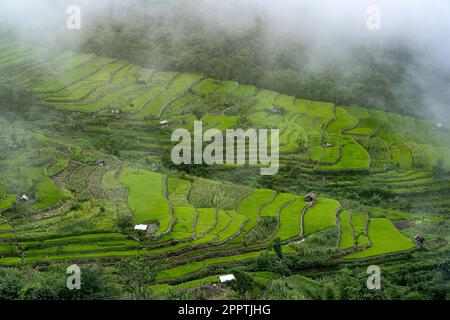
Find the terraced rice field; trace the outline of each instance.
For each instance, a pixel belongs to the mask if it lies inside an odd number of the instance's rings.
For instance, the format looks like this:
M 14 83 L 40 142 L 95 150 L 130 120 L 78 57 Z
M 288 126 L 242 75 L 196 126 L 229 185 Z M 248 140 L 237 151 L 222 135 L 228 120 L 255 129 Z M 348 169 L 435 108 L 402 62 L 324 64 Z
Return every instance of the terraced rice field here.
M 374 218 L 370 220 L 369 231 L 369 237 L 372 244 L 370 248 L 363 251 L 352 254 L 346 257 L 348 259 L 359 259 L 402 251 L 408 250 L 413 248 L 416 246 L 411 239 L 408 239 L 397 230 L 390 220 L 382 218 Z
M 161 232 L 167 231 L 171 222 L 172 218 L 170 213 L 169 206 L 163 194 L 165 192 L 164 181 L 164 177 L 160 174 L 151 172 L 144 170 L 129 169 L 127 168 L 121 172 L 119 179 L 128 189 L 128 201 L 133 212 L 137 223 L 142 223 L 155 221 L 158 222 Z
M 35 210 L 39 210 L 47 208 L 56 204 L 61 200 L 62 200 L 62 196 L 60 192 L 56 187 L 51 179 L 44 179 L 36 184 L 35 188 L 36 190 L 36 195 L 38 202 L 34 206 Z
M 176 123 L 185 121 L 186 117 L 180 107 L 188 101 L 182 100 L 189 95 L 197 95 L 201 96 L 230 94 L 239 98 L 255 99 L 255 105 L 247 112 L 249 119 L 258 127 L 279 127 L 281 134 L 281 152 L 288 163 L 297 162 L 306 169 L 310 167 L 309 162 L 316 162 L 311 170 L 328 171 L 369 170 L 373 167 L 377 170 L 394 165 L 403 168 L 422 168 L 431 169 L 441 157 L 450 167 L 450 146 L 445 145 L 445 137 L 449 135 L 445 128 L 437 131 L 430 122 L 377 110 L 369 110 L 359 107 L 335 106 L 328 103 L 303 100 L 231 81 L 223 82 L 196 74 L 165 72 L 139 68 L 126 62 L 84 54 L 72 55 L 65 53 L 70 59 L 62 60 L 63 55 L 54 54 L 55 62 L 47 61 L 49 65 L 64 65 L 59 75 L 31 88 L 47 104 L 66 110 L 74 110 L 96 112 L 104 110 L 117 109 L 129 114 L 129 118 L 138 121 L 158 119 L 167 114 L 167 120 Z M 357 141 L 360 137 L 379 138 L 386 142 L 389 149 L 382 162 L 377 158 L 372 159 L 377 151 L 367 152 Z M 224 130 L 235 125 L 238 117 L 215 113 L 202 115 L 202 119 L 208 127 L 214 127 Z M 8 59 L 19 51 L 25 54 L 39 49 L 11 45 L 10 49 L 4 53 L 4 64 L 10 66 L 19 66 L 20 62 Z M 325 138 L 333 140 L 333 145 L 330 149 L 322 147 Z M 279 107 L 285 110 L 286 114 L 281 115 L 274 111 L 274 107 Z M 304 154 L 299 145 L 300 139 L 309 150 Z M 374 150 L 379 142 L 374 140 Z M 429 131 L 436 131 L 432 136 Z M 180 127 L 188 127 L 180 123 Z
M 113 263 L 125 257 L 144 255 L 158 261 L 157 282 L 164 283 L 186 279 L 202 282 L 215 277 L 215 267 L 254 262 L 273 239 L 280 237 L 285 254 L 297 254 L 290 244 L 304 236 L 307 247 L 309 237 L 338 226 L 340 230 L 339 249 L 348 252 L 347 259 L 362 259 L 406 251 L 415 247 L 409 236 L 395 228 L 391 221 L 409 220 L 411 216 L 403 211 L 365 206 L 370 218 L 367 237 L 365 231 L 368 216 L 329 197 L 335 190 L 325 187 L 327 181 L 342 176 L 336 187 L 358 188 L 357 180 L 370 177 L 374 183 L 383 184 L 392 196 L 419 202 L 444 201 L 450 189 L 449 183 L 431 171 L 442 157 L 446 166 L 450 168 L 450 148 L 445 137 L 450 135 L 449 128 L 435 129 L 433 123 L 391 113 L 306 100 L 232 81 L 222 81 L 200 74 L 171 72 L 146 69 L 123 61 L 86 54 L 56 53 L 33 70 L 32 61 L 14 58 L 47 57 L 45 51 L 13 45 L 0 52 L 0 68 L 18 84 L 32 91 L 35 99 L 44 110 L 62 110 L 74 117 L 101 118 L 105 125 L 86 125 L 83 129 L 86 138 L 66 139 L 65 135 L 47 137 L 0 118 L 0 146 L 10 146 L 16 138 L 18 146 L 3 159 L 0 177 L 0 211 L 6 215 L 23 193 L 30 196 L 29 206 L 35 218 L 25 221 L 12 217 L 11 225 L 0 222 L 0 265 L 12 265 L 24 262 L 31 265 L 62 261 Z M 205 128 L 229 129 L 245 123 L 253 128 L 276 128 L 280 130 L 280 155 L 282 168 L 295 168 L 295 178 L 304 177 L 305 187 L 295 180 L 273 185 L 279 190 L 258 188 L 260 180 L 251 181 L 247 170 L 235 183 L 198 178 L 193 174 L 163 167 L 164 156 L 171 146 L 170 133 L 176 128 L 192 129 L 193 120 L 203 120 Z M 122 215 L 130 215 L 134 224 L 157 224 L 158 230 L 147 235 L 137 235 L 131 230 L 118 227 Z M 310 208 L 298 191 L 311 185 L 320 189 L 319 199 Z M 113 154 L 104 150 L 111 141 L 106 139 L 97 144 L 91 143 L 99 136 L 115 136 L 123 145 Z M 273 222 L 269 234 L 256 240 L 251 237 L 268 219 Z M 228 170 L 238 170 L 240 166 L 217 167 L 219 177 L 227 177 Z M 4 181 L 16 181 L 19 176 L 21 184 L 3 193 Z M 97 159 L 107 159 L 104 168 L 95 164 Z M 205 105 L 211 101 L 223 101 L 208 109 Z M 169 128 L 160 127 L 160 120 L 169 121 Z M 352 252 L 355 245 L 363 251 Z M 17 252 L 17 243 L 24 251 Z
M 314 233 L 328 228 L 336 225 L 336 213 L 340 206 L 339 202 L 334 200 L 330 199 L 319 198 L 316 204 L 312 208 L 308 210 L 304 218 L 304 234 L 306 235 Z
M 366 234 L 366 222 L 367 218 L 364 214 L 352 213 L 346 210 L 340 214 L 341 236 L 339 246 L 340 249 L 362 248 L 368 245 L 368 240 Z
M 295 197 L 295 202 L 285 207 L 281 210 L 279 228 L 275 236 L 280 238 L 283 242 L 284 241 L 294 238 L 299 237 L 301 232 L 301 228 L 300 223 L 301 215 L 303 211 L 307 205 L 301 197 Z

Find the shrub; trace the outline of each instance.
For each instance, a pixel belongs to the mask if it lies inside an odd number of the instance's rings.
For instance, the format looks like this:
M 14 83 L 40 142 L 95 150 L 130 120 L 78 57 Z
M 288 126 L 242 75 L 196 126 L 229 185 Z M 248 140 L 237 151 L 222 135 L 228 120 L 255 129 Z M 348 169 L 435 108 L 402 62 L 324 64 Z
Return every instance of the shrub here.
M 128 212 L 120 212 L 117 218 L 117 225 L 119 229 L 123 232 L 127 232 L 132 230 L 135 224 L 134 217 Z

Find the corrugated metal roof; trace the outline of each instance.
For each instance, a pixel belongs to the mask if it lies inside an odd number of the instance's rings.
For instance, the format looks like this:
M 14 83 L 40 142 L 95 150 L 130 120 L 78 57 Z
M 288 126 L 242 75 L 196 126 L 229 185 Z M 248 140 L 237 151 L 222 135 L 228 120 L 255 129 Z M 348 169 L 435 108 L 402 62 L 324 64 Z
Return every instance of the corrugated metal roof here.
M 227 275 L 219 276 L 220 282 L 223 283 L 231 281 L 236 280 L 235 276 L 232 274 Z

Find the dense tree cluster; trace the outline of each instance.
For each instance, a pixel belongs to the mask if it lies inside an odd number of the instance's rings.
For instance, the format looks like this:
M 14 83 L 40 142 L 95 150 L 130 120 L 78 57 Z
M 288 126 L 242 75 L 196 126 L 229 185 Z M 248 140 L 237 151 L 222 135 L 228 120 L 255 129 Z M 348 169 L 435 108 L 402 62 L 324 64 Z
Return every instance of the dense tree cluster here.
M 376 41 L 346 49 L 350 56 L 343 59 L 329 55 L 327 59 L 319 60 L 320 67 L 311 67 L 318 62 L 308 46 L 293 35 L 282 35 L 274 43 L 267 41 L 270 29 L 264 18 L 256 17 L 253 26 L 238 32 L 225 31 L 219 27 L 215 28 L 203 20 L 182 10 L 178 10 L 172 1 L 151 1 L 125 10 L 120 17 L 104 13 L 87 26 L 88 30 L 81 41 L 81 50 L 124 59 L 159 69 L 186 71 L 200 71 L 218 79 L 233 80 L 266 88 L 308 99 L 333 102 L 339 105 L 356 105 L 381 108 L 400 113 L 423 113 L 423 93 L 418 84 L 414 79 L 414 74 L 429 77 L 430 71 L 424 70 L 419 66 L 415 52 L 406 45 L 389 43 L 383 46 Z
M 104 271 L 99 266 L 87 266 L 81 268 L 82 281 L 80 290 L 69 290 L 66 285 L 67 279 L 67 275 L 64 269 L 54 268 L 45 272 L 41 272 L 31 269 L 0 269 L 0 300 L 95 300 L 112 299 L 119 298 L 122 294 L 120 289 L 113 281 L 110 277 L 105 275 Z

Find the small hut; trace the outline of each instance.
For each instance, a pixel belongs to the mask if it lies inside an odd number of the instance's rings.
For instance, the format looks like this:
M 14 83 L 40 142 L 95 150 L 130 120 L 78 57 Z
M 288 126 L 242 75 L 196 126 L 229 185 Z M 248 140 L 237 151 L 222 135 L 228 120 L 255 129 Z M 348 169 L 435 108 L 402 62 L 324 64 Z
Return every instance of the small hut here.
M 304 201 L 307 202 L 315 202 L 317 198 L 317 195 L 315 193 L 311 192 L 309 193 L 304 197 Z
M 96 165 L 99 166 L 104 166 L 104 168 L 107 164 L 106 160 L 96 160 Z
M 144 224 L 138 224 L 140 225 L 135 225 L 134 229 L 137 233 L 147 235 L 149 226 Z
M 169 122 L 168 120 L 164 120 L 159 123 L 160 124 L 162 128 L 168 128 L 169 126 Z
M 227 274 L 229 275 L 225 275 L 219 276 L 220 283 L 222 284 L 222 285 L 229 282 L 234 281 L 236 280 L 235 276 L 232 274 Z
M 134 230 L 145 231 L 147 231 L 148 225 L 142 224 L 138 224 L 140 225 L 135 225 Z
M 18 199 L 23 202 L 27 202 L 31 199 L 25 194 L 24 194 Z
M 317 195 L 315 193 L 311 192 L 309 193 L 304 197 L 304 201 L 309 203 L 314 202 L 316 201 L 317 197 Z

